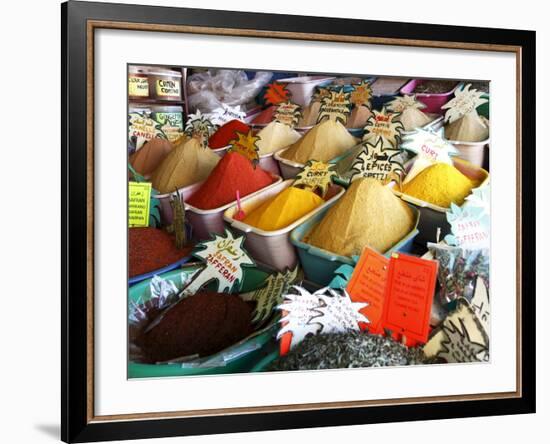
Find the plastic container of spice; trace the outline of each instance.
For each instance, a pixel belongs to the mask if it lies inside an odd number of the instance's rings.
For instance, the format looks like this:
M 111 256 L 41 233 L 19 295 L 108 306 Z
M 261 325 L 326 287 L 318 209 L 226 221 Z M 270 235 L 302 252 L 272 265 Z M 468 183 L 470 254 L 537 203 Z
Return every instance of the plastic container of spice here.
M 130 100 L 148 99 L 150 94 L 149 93 L 148 67 L 140 66 L 131 65 L 128 70 L 128 95 Z
M 346 264 L 354 266 L 355 262 L 350 257 L 338 255 L 331 252 L 306 243 L 303 240 L 315 225 L 319 223 L 333 204 L 332 203 L 293 230 L 290 235 L 290 241 L 297 249 L 301 264 L 306 278 L 316 284 L 323 286 L 328 285 L 332 279 L 336 269 L 342 265 Z M 413 247 L 413 242 L 419 231 L 417 227 L 420 215 L 418 209 L 409 204 L 415 215 L 415 226 L 409 233 L 392 247 L 383 254 L 388 258 L 392 252 L 397 251 L 407 253 L 411 252 Z
M 273 350 L 271 343 L 278 326 L 274 325 L 258 332 L 253 336 L 247 338 L 237 343 L 220 352 L 231 358 L 223 360 L 223 363 L 193 367 L 184 363 L 162 364 L 144 364 L 129 360 L 128 365 L 128 378 L 135 378 L 177 376 L 184 376 L 239 373 L 247 372 Z M 241 293 L 250 292 L 264 285 L 265 280 L 270 273 L 259 268 L 247 268 L 243 272 L 243 281 Z M 131 287 L 128 293 L 128 303 L 130 308 L 138 304 L 147 303 L 151 297 L 150 287 L 151 279 L 147 279 Z M 193 266 L 161 274 L 160 277 L 171 282 L 180 290 L 183 288 L 182 277 L 189 276 L 198 270 L 198 266 Z
M 409 78 L 395 77 L 379 77 L 371 84 L 372 92 L 371 107 L 375 110 L 380 110 L 390 101 L 399 95 L 401 88 L 410 80 Z
M 185 202 L 186 218 L 193 230 L 193 237 L 198 240 L 202 240 L 210 238 L 212 233 L 224 233 L 224 211 L 236 204 L 236 200 L 231 202 L 218 208 L 207 210 L 200 209 L 186 203 Z M 246 196 L 241 197 L 241 205 L 253 197 L 281 183 L 282 179 L 279 175 L 272 174 L 274 181 L 272 184 Z M 189 198 L 203 183 L 198 183 L 192 186 L 192 190 L 185 190 L 191 193 L 188 196 Z M 182 199 L 185 201 L 182 195 Z
M 426 105 L 426 108 L 422 112 L 429 113 L 443 114 L 445 112 L 440 108 L 451 99 L 454 92 L 461 83 L 456 82 L 455 86 L 448 91 L 443 93 L 414 93 L 415 88 L 425 82 L 427 81 L 423 79 L 412 79 L 400 89 L 401 94 L 406 95 L 416 94 L 418 100 Z
M 149 82 L 150 96 L 156 100 L 171 101 L 182 101 L 182 91 L 181 87 L 182 81 L 182 73 L 177 71 L 158 67 L 151 67 L 148 72 L 149 78 Z
M 281 271 L 287 268 L 292 269 L 296 264 L 298 259 L 295 247 L 290 242 L 290 232 L 299 225 L 332 204 L 344 194 L 344 188 L 333 184 L 327 192 L 324 203 L 286 227 L 275 231 L 265 231 L 234 219 L 238 209 L 236 205 L 229 208 L 224 212 L 224 219 L 235 231 L 246 234 L 245 246 L 248 252 L 256 259 L 262 263 Z M 293 179 L 288 179 L 262 192 L 242 203 L 242 208 L 246 215 L 267 200 L 273 197 L 292 185 Z
M 173 215 L 172 208 L 170 204 L 171 199 L 179 194 L 180 197 L 183 203 L 201 186 L 204 181 L 202 181 L 187 186 L 179 189 L 177 193 L 176 192 L 161 194 L 154 196 L 160 201 L 160 208 L 161 220 L 163 225 L 168 225 L 172 223 L 173 219 Z
M 448 140 L 448 142 L 455 146 L 459 153 L 458 157 L 469 162 L 474 165 L 481 168 L 484 164 L 485 155 L 489 152 L 485 149 L 489 146 L 490 137 L 485 140 L 478 142 L 468 142 Z
M 336 77 L 324 76 L 304 76 L 300 77 L 295 77 L 276 80 L 278 82 L 287 84 L 286 88 L 290 92 L 290 96 L 293 102 L 301 106 L 307 106 L 310 102 L 315 89 L 318 86 L 323 86 L 331 82 Z
M 450 232 L 450 226 L 446 218 L 446 213 L 448 209 L 423 201 L 411 196 L 404 194 L 397 190 L 395 181 L 390 184 L 394 193 L 406 202 L 415 206 L 420 212 L 420 220 L 418 226 L 419 234 L 416 240 L 417 243 L 424 245 L 428 242 L 437 242 Z M 459 158 L 453 158 L 453 165 L 463 174 L 472 180 L 476 180 L 479 184 L 477 188 L 488 183 L 490 179 L 487 171 Z M 414 162 L 414 158 L 407 162 L 404 166 L 406 174 L 410 169 Z

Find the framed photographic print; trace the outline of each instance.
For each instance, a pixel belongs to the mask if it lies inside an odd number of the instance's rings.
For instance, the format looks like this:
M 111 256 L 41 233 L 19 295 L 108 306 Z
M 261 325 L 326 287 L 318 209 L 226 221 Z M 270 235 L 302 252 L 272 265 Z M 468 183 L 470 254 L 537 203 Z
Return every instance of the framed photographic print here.
M 524 413 L 535 412 L 535 118 L 535 33 L 523 31 L 68 1 L 62 5 L 62 186 L 63 190 L 62 339 L 62 440 L 78 442 Z

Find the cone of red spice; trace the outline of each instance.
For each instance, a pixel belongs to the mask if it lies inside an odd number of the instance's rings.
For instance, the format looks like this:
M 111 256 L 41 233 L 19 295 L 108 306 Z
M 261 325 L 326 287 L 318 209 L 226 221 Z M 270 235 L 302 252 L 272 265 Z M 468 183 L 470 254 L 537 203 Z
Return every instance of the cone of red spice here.
M 236 132 L 247 133 L 251 129 L 248 125 L 239 120 L 235 119 L 228 122 L 222 126 L 209 138 L 208 145 L 210 148 L 215 149 L 225 147 L 229 144 L 230 141 L 237 138 Z
M 181 259 L 189 254 L 191 248 L 176 249 L 174 238 L 163 230 L 151 227 L 143 228 L 129 228 L 129 277 L 137 276 L 157 270 L 173 263 Z
M 277 106 L 273 105 L 264 110 L 254 118 L 253 123 L 254 124 L 267 124 L 274 120 L 274 114 L 277 108 Z
M 259 167 L 254 168 L 250 160 L 238 153 L 234 152 L 228 152 L 220 161 L 203 184 L 187 201 L 188 204 L 200 209 L 207 210 L 218 208 L 236 200 L 236 192 L 239 191 L 241 198 L 273 183 L 274 179 L 272 175 Z

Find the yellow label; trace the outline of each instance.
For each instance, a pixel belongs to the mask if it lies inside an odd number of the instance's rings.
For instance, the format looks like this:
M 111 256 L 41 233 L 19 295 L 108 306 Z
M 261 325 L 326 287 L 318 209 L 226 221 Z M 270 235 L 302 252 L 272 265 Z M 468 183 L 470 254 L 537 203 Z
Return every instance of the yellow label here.
M 237 137 L 238 138 L 230 141 L 230 146 L 229 151 L 237 152 L 246 157 L 255 165 L 259 162 L 259 149 L 256 144 L 260 137 L 253 136 L 252 129 L 247 134 L 239 132 L 236 132 Z
M 149 88 L 148 79 L 144 77 L 140 77 L 130 76 L 128 80 L 128 85 L 129 95 L 135 97 L 149 97 Z
M 129 198 L 128 205 L 129 227 L 147 227 L 149 222 L 150 206 L 150 199 L 152 186 L 151 183 L 141 182 L 129 182 Z
M 164 79 L 157 79 L 155 83 L 156 91 L 157 96 L 177 98 L 181 98 L 180 89 L 180 83 L 178 80 Z
M 293 184 L 293 186 L 308 188 L 314 191 L 318 189 L 324 197 L 332 182 L 332 179 L 338 175 L 333 169 L 333 165 L 320 162 L 311 159 L 298 174 Z

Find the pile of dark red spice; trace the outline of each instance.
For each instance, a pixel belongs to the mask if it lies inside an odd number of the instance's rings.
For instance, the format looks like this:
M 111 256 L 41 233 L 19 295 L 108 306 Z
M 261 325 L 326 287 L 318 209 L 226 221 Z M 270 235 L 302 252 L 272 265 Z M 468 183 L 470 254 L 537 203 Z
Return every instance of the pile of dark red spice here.
M 128 255 L 129 263 L 129 277 L 137 276 L 157 270 L 173 263 L 189 255 L 192 247 L 186 247 L 182 249 L 177 249 L 175 245 L 174 237 L 163 230 L 151 227 L 143 228 L 130 228 L 128 241 L 129 245 L 129 251 Z
M 251 323 L 252 304 L 243 301 L 239 296 L 208 291 L 202 291 L 194 295 L 186 297 L 169 308 L 156 320 L 151 323 L 152 327 L 143 331 L 136 339 L 136 344 L 140 347 L 145 361 L 149 363 L 163 362 L 183 357 L 197 356 L 201 357 L 210 355 L 220 351 L 244 338 L 253 332 L 253 327 Z

